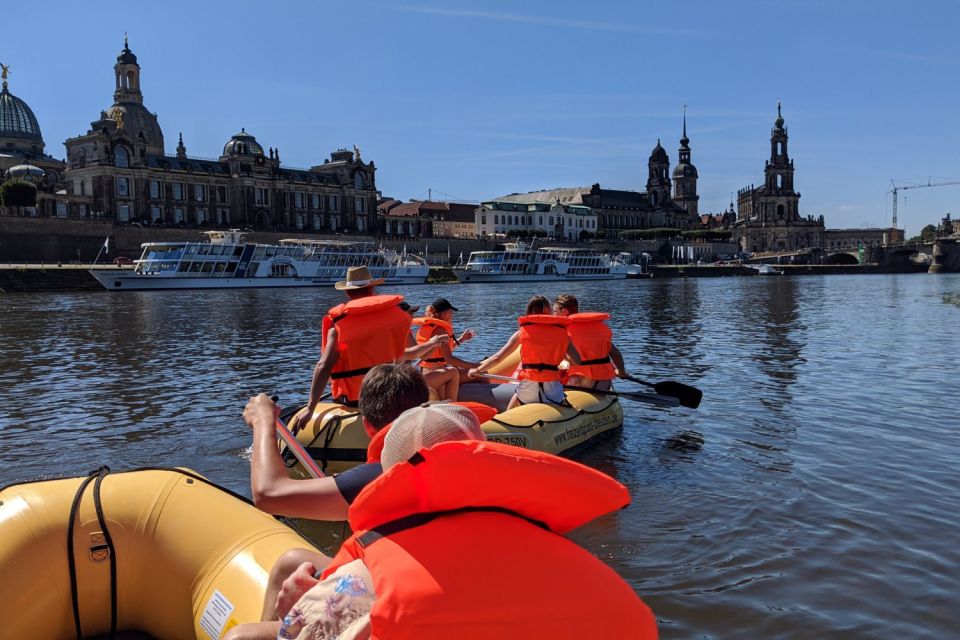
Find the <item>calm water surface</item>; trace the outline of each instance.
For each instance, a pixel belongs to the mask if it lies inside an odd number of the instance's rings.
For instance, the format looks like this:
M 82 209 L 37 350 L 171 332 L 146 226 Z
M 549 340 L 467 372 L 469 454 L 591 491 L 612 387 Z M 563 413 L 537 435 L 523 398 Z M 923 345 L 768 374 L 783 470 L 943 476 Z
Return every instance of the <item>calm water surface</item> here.
M 956 467 L 960 452 L 957 362 L 960 276 L 897 276 L 791 277 L 583 283 L 568 287 L 587 309 L 610 310 L 617 342 L 634 374 L 653 380 L 674 379 L 702 387 L 706 397 L 698 410 L 625 405 L 625 429 L 579 458 L 628 485 L 634 504 L 577 532 L 574 537 L 613 566 L 656 611 L 664 638 L 956 637 L 960 624 L 958 609 L 960 490 Z M 340 297 L 334 290 L 250 290 L 242 291 L 7 295 L 0 298 L 0 482 L 85 473 L 104 463 L 117 470 L 148 465 L 189 466 L 234 491 L 249 495 L 247 449 L 251 437 L 240 416 L 246 398 L 260 390 L 278 394 L 289 403 L 304 399 L 319 350 L 319 317 Z M 509 336 L 529 295 L 561 293 L 560 285 L 411 286 L 402 291 L 417 305 L 444 294 L 461 310 L 454 319 L 458 329 L 476 328 L 479 339 L 463 349 L 465 357 L 486 356 Z M 310 526 L 309 533 L 323 548 L 335 548 L 343 532 L 340 526 Z

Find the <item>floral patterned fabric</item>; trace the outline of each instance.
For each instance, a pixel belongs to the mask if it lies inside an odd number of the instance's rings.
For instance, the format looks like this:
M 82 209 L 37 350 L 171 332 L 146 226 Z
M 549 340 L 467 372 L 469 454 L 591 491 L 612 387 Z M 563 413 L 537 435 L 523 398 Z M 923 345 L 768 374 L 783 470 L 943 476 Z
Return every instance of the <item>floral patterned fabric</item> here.
M 370 613 L 375 597 L 371 575 L 361 560 L 355 560 L 340 567 L 332 574 L 305 593 L 284 619 L 277 640 L 362 640 L 370 637 Z

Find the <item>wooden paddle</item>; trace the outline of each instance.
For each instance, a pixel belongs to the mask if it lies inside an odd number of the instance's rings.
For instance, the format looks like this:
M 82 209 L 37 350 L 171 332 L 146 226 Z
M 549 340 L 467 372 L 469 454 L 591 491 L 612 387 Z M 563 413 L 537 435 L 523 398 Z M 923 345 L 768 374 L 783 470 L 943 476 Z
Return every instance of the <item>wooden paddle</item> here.
M 583 387 L 567 385 L 563 389 L 582 391 L 590 393 L 620 397 L 657 406 L 675 407 L 680 405 L 680 401 L 676 397 L 640 392 L 632 392 L 599 390 L 587 387 Z M 506 382 L 519 382 L 520 380 L 516 378 L 485 373 L 480 377 Z
M 655 383 L 648 382 L 638 378 L 628 375 L 624 375 L 623 378 L 654 389 L 658 395 L 676 397 L 680 405 L 691 408 L 696 408 L 700 405 L 703 395 L 702 391 L 694 387 L 673 381 L 666 381 Z
M 323 472 L 312 458 L 286 426 L 279 416 L 275 424 L 276 432 L 280 438 L 306 471 L 314 478 L 320 478 L 324 477 Z M 277 402 L 277 396 L 273 396 L 272 401 Z

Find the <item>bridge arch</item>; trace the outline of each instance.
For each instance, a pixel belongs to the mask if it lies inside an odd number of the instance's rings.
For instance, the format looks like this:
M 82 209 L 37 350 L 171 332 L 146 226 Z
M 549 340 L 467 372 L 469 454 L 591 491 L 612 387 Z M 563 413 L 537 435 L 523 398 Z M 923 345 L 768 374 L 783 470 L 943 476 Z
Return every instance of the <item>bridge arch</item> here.
M 850 253 L 842 252 L 827 255 L 824 259 L 823 264 L 832 265 L 855 265 L 859 264 L 858 258 Z

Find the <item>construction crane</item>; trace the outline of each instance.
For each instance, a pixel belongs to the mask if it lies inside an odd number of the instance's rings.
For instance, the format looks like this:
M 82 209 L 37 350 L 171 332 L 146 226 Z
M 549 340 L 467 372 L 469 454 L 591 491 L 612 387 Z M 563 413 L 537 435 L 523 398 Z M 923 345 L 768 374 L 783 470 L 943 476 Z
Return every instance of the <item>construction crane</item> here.
M 960 181 L 949 181 L 937 183 L 932 183 L 929 178 L 927 184 L 912 184 L 901 186 L 897 186 L 894 180 L 891 180 L 891 190 L 886 193 L 892 194 L 892 225 L 893 229 L 897 229 L 897 191 L 910 189 L 936 187 L 954 185 L 960 184 Z

